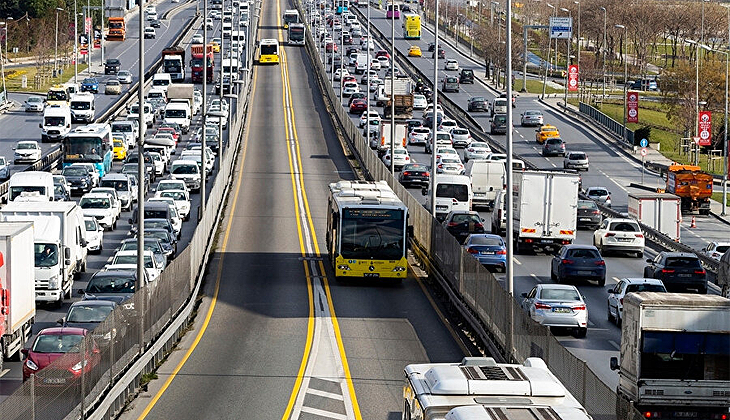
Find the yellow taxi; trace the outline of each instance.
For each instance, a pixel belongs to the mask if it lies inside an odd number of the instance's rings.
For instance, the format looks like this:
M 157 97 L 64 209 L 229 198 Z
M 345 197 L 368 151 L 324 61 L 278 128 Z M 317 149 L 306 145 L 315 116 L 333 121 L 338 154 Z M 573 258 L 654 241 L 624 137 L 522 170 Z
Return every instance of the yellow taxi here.
M 216 53 L 219 53 L 221 50 L 221 46 L 220 41 L 218 38 L 214 38 L 210 43 L 209 41 L 209 45 L 212 46 L 212 51 Z
M 542 125 L 536 132 L 536 142 L 542 144 L 549 138 L 556 137 L 560 137 L 559 131 L 556 126 L 548 125 Z
M 118 138 L 113 138 L 113 154 L 114 160 L 118 160 L 122 161 L 126 159 L 127 153 L 127 147 L 124 139 Z
M 415 57 L 421 57 L 422 55 L 422 53 L 420 47 L 415 45 L 410 47 L 408 52 L 408 56 Z

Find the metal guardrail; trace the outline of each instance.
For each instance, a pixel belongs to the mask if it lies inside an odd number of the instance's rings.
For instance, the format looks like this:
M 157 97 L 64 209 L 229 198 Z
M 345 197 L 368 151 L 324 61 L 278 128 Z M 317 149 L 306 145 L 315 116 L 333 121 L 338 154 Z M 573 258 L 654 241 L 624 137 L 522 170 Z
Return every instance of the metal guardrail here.
M 624 141 L 623 134 L 623 124 L 611 118 L 596 108 L 589 105 L 583 102 L 579 102 L 579 112 L 585 115 L 592 119 L 612 133 L 623 142 L 629 145 L 634 145 L 634 131 L 627 129 L 626 137 L 628 138 Z

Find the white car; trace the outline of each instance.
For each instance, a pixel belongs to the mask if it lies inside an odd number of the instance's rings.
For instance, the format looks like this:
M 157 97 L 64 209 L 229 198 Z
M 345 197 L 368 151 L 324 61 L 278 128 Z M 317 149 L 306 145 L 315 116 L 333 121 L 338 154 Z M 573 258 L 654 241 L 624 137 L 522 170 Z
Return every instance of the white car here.
M 452 147 L 448 146 L 438 146 L 437 144 L 436 151 L 436 158 L 438 159 L 446 156 L 459 158 L 458 152 Z
M 381 65 L 379 60 L 377 59 L 372 59 L 370 64 L 370 68 L 373 70 L 381 70 Z
M 191 44 L 203 44 L 204 38 L 202 34 L 194 34 L 191 40 Z
M 458 157 L 458 155 L 446 155 L 439 157 L 436 161 L 437 173 L 444 174 L 456 175 L 460 175 L 464 174 L 464 166 Z
M 491 149 L 488 143 L 482 142 L 472 141 L 469 145 L 464 152 L 464 162 L 467 162 L 472 159 L 487 159 L 490 153 L 491 153 Z
M 666 293 L 667 291 L 662 281 L 658 279 L 648 278 L 621 278 L 614 287 L 608 290 L 607 305 L 607 316 L 609 321 L 612 321 L 621 327 L 623 307 L 623 300 L 627 293 L 650 292 Z
M 588 310 L 583 297 L 575 286 L 559 284 L 538 284 L 528 293 L 522 293 L 523 299 L 521 305 L 522 309 L 527 312 L 533 320 L 544 326 L 570 328 L 574 330 L 576 336 L 580 338 L 585 337 L 587 332 Z
M 189 195 L 187 191 L 179 190 L 166 190 L 162 191 L 158 190 L 155 194 L 155 198 L 169 198 L 173 200 L 176 206 L 178 213 L 185 221 L 189 220 L 190 214 L 190 200 Z
M 86 232 L 87 250 L 90 252 L 100 253 L 103 249 L 103 233 L 104 229 L 100 225 L 94 217 L 84 217 L 85 228 Z
M 67 193 L 70 198 L 71 194 L 71 187 L 64 176 L 62 175 L 53 175 L 53 177 L 54 185 L 58 185 L 62 186 Z
M 170 170 L 170 175 L 173 180 L 177 180 L 184 181 L 187 187 L 193 190 L 199 191 L 201 187 L 201 172 L 196 160 L 188 160 L 178 159 L 172 163 Z
M 426 127 L 416 127 L 411 130 L 408 136 L 408 144 L 413 145 L 424 145 L 429 138 L 430 137 L 431 129 Z
M 448 59 L 445 61 L 445 65 L 444 69 L 447 70 L 458 71 L 459 69 L 459 65 L 457 60 L 453 59 Z
M 137 260 L 137 250 L 126 250 L 117 252 L 113 257 L 112 262 L 105 267 L 108 270 L 129 268 L 130 265 L 136 268 Z M 145 270 L 150 281 L 156 280 L 159 276 L 162 270 L 154 256 L 153 251 L 145 250 L 143 255 L 144 257 L 144 262 Z
M 384 84 L 384 81 L 378 78 L 371 78 L 370 81 L 369 91 L 371 92 L 375 92 L 378 88 L 379 86 Z
M 426 108 L 428 104 L 425 96 L 421 94 L 414 94 L 413 97 L 413 109 L 416 110 L 422 110 Z
M 449 119 L 443 119 L 441 123 L 438 127 L 439 131 L 444 131 L 449 132 L 453 129 L 458 127 L 458 125 L 456 121 Z
M 152 158 L 153 163 L 156 176 L 163 176 L 165 172 L 166 166 L 165 161 L 159 153 L 155 152 L 148 152 Z
M 24 102 L 25 112 L 43 112 L 45 107 L 45 103 L 42 97 L 38 96 L 31 96 Z
M 147 39 L 152 39 L 156 38 L 156 33 L 155 28 L 151 26 L 148 26 L 144 28 L 144 38 Z
M 353 95 L 355 93 L 359 93 L 360 91 L 359 87 L 356 82 L 355 82 L 349 81 L 351 82 L 345 82 L 343 86 L 343 90 L 342 93 L 343 97 L 349 97 Z
M 395 147 L 393 150 L 393 162 L 395 170 L 400 170 L 405 164 L 412 163 L 408 152 L 405 148 L 399 147 Z M 390 148 L 387 148 L 385 153 L 382 159 L 383 163 L 389 168 L 391 164 Z
M 116 228 L 116 223 L 115 210 L 111 199 L 106 193 L 87 193 L 79 200 L 79 206 L 82 210 L 82 215 L 90 217 L 94 217 L 102 227 L 112 230 Z
M 368 117 L 368 112 L 370 116 L 370 120 L 376 120 L 380 121 L 382 119 L 377 111 L 369 111 L 363 113 L 360 118 L 358 125 L 359 128 L 364 128 L 367 123 Z
M 385 56 L 381 56 L 376 59 L 379 63 L 380 65 L 380 69 L 386 69 L 390 67 L 390 60 Z
M 181 180 L 168 179 L 162 180 L 157 184 L 156 192 L 167 191 L 182 191 L 189 194 L 189 190 L 185 182 Z
M 625 218 L 607 218 L 602 221 L 598 228 L 593 234 L 593 245 L 597 247 L 603 256 L 612 251 L 617 251 L 634 253 L 636 257 L 642 257 L 644 252 L 645 240 L 643 233 L 637 221 L 633 219 Z
M 702 252 L 709 257 L 719 261 L 722 257 L 730 248 L 730 242 L 710 242 L 703 250 Z
M 337 68 L 335 71 L 334 76 L 334 80 L 336 80 L 338 81 L 342 79 L 342 77 L 350 75 L 348 70 L 344 68 Z
M 95 187 L 90 190 L 89 193 L 94 193 L 105 194 L 110 197 L 112 201 L 112 205 L 115 211 L 115 216 L 118 220 L 121 215 L 121 201 L 115 189 L 110 187 Z
M 37 141 L 19 141 L 13 149 L 14 151 L 14 163 L 16 164 L 25 162 L 26 163 L 33 163 L 41 159 L 42 155 L 41 147 L 39 145 Z
M 452 139 L 452 143 L 454 147 L 467 147 L 471 143 L 472 139 L 469 130 L 464 128 L 456 127 L 450 131 Z

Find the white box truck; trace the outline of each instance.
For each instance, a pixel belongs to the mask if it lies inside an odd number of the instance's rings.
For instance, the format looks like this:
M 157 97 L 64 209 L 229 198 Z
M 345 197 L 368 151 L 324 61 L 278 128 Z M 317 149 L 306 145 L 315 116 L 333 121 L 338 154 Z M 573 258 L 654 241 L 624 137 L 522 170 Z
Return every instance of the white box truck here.
M 87 251 L 86 231 L 81 209 L 73 202 L 51 202 L 45 203 L 23 202 L 14 202 L 9 204 L 0 210 L 0 221 L 25 221 L 34 223 L 36 301 L 49 302 L 62 302 L 64 298 L 69 298 L 72 293 L 74 274 L 86 271 Z
M 506 184 L 506 170 L 504 162 L 500 161 L 484 160 L 475 160 L 473 159 L 467 162 L 465 169 L 465 175 L 469 176 L 472 182 L 473 198 L 473 208 L 487 208 L 490 212 L 494 209 L 495 201 L 498 195 L 504 188 Z
M 378 147 L 378 153 L 381 158 L 384 155 L 386 151 L 390 149 L 391 129 L 391 122 L 382 122 L 380 132 L 380 143 Z M 395 128 L 395 140 L 394 147 L 396 148 L 400 147 L 405 148 L 407 139 L 407 126 L 404 124 L 400 124 L 396 123 Z
M 168 103 L 176 102 L 185 103 L 189 108 L 192 115 L 194 108 L 194 84 L 173 84 L 168 87 L 167 92 L 167 99 Z
M 628 196 L 628 213 L 630 217 L 634 218 L 641 223 L 661 232 L 676 241 L 680 241 L 681 203 L 681 198 L 675 195 L 667 193 L 659 193 L 643 192 L 641 193 L 630 193 Z
M 29 223 L 0 223 L 0 370 L 2 372 L 3 358 L 11 359 L 18 355 L 20 350 L 31 335 L 31 328 L 34 321 L 36 312 L 34 283 L 31 279 L 34 256 L 34 240 L 33 225 Z
M 572 243 L 576 236 L 577 227 L 577 211 L 579 175 L 554 171 L 525 171 L 523 172 L 514 172 L 513 197 L 513 230 L 516 252 L 531 249 L 535 251 L 542 250 L 546 251 L 558 249 L 563 245 Z
M 355 70 L 355 74 L 362 74 L 366 72 L 367 71 L 369 55 L 366 53 L 357 53 L 356 58 Z
M 614 357 L 610 359 L 611 369 L 619 371 L 619 383 L 617 391 L 617 419 L 627 419 L 633 407 L 642 412 L 645 418 L 674 419 L 721 419 L 727 417 L 730 400 L 730 300 L 714 295 L 644 292 L 628 294 L 624 297 L 620 360 Z

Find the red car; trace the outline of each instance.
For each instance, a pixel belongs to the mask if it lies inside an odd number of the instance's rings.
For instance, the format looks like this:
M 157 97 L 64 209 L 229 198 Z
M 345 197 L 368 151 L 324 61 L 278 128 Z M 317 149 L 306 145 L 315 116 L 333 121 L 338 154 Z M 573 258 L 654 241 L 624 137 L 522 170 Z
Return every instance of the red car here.
M 357 114 L 361 114 L 366 111 L 367 111 L 367 101 L 364 99 L 357 99 L 353 100 L 350 106 L 350 113 Z
M 383 56 L 389 59 L 390 61 L 390 54 L 385 50 L 380 50 L 376 52 L 375 57 L 376 58 Z
M 342 81 L 343 86 L 345 82 L 355 82 L 357 83 L 355 76 L 347 75 L 348 76 L 343 76 Z
M 39 385 L 65 385 L 75 381 L 80 378 L 82 372 L 87 373 L 96 367 L 100 360 L 100 351 L 93 339 L 82 357 L 80 353 L 81 344 L 87 335 L 92 334 L 87 329 L 72 327 L 53 327 L 41 330 L 29 348 L 21 350 L 25 357 L 22 366 L 24 381 L 30 378 L 30 374 L 36 374 L 47 367 L 56 360 L 60 359 L 58 363 L 53 366 L 54 372 L 45 372 L 41 376 Z
M 170 127 L 159 127 L 156 133 L 161 133 L 165 132 L 166 133 L 170 133 L 173 137 L 176 143 L 179 141 L 179 134 L 174 128 Z

